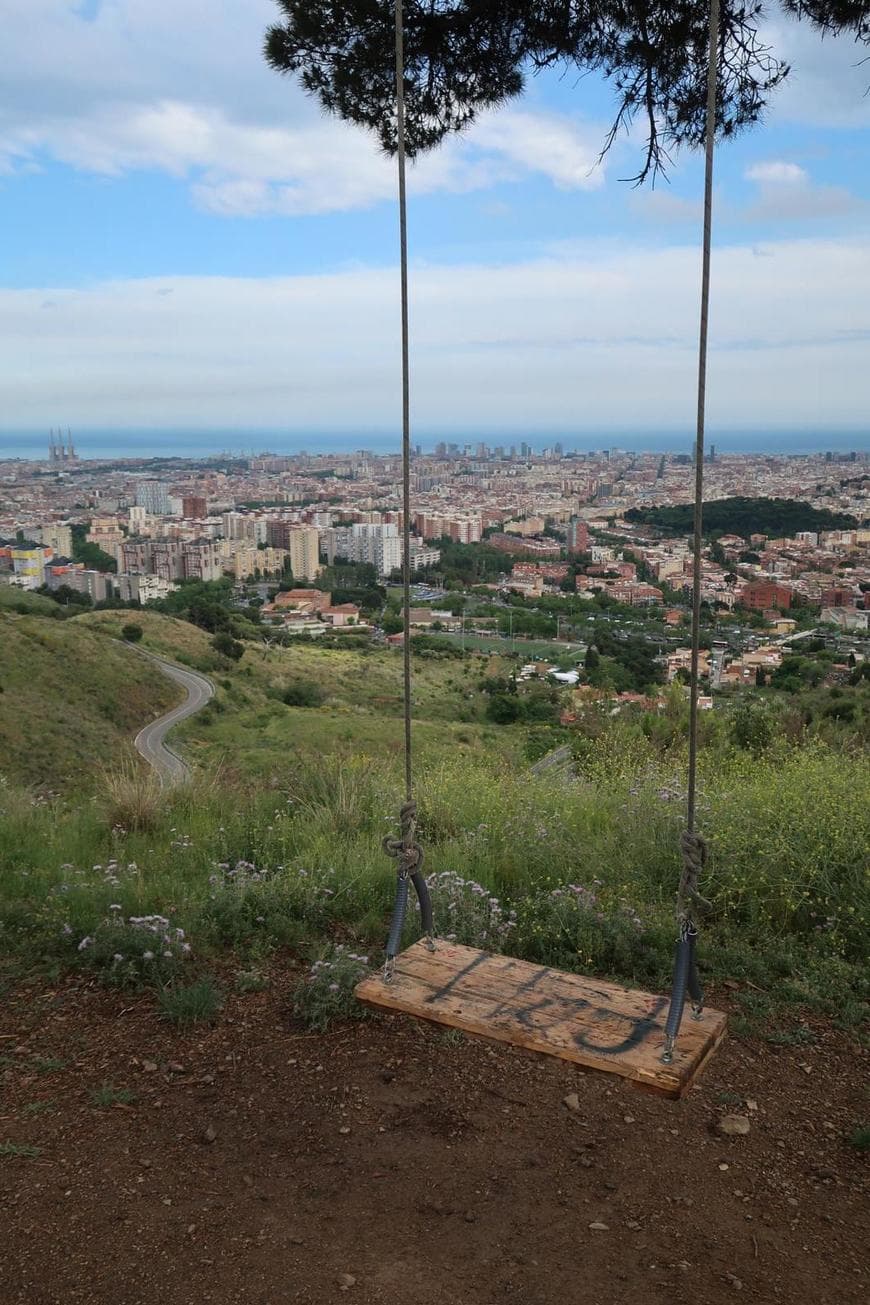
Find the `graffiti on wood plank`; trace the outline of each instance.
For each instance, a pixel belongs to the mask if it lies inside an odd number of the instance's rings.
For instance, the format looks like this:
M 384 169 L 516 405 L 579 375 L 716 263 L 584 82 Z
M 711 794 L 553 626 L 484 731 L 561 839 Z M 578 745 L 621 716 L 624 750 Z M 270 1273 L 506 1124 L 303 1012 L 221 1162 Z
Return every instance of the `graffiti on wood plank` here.
M 481 1005 L 482 994 L 474 992 L 475 1005 L 480 1016 L 493 1024 L 509 1022 L 532 1033 L 546 1035 L 548 1029 L 558 1029 L 559 1035 L 569 1039 L 577 1048 L 604 1055 L 623 1055 L 641 1046 L 653 1037 L 660 1040 L 662 1035 L 661 1017 L 669 1004 L 664 997 L 654 998 L 645 1014 L 633 1015 L 564 990 L 538 995 L 534 992 L 548 979 L 558 980 L 566 977 L 546 968 L 541 968 L 512 990 L 507 997 L 496 999 L 488 1009 Z M 464 981 L 492 958 L 485 953 L 478 953 L 462 968 L 454 973 L 449 980 L 426 997 L 425 1005 L 438 1005 L 451 996 L 472 995 L 462 990 Z M 596 1025 L 624 1030 L 624 1036 L 618 1041 L 602 1042 L 595 1035 Z M 601 1000 L 607 1000 L 608 993 L 600 992 Z M 524 1001 L 526 995 L 532 996 L 534 1000 Z

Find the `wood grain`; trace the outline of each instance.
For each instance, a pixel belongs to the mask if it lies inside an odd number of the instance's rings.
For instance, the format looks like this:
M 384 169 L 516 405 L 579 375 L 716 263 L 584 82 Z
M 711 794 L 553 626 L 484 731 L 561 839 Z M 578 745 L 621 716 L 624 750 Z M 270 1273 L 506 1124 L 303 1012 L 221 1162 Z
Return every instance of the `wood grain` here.
M 356 987 L 357 999 L 375 1008 L 400 1012 L 574 1062 L 586 1068 L 620 1075 L 647 1089 L 674 1098 L 684 1096 L 725 1035 L 727 1016 L 707 1008 L 698 1021 L 686 1014 L 671 1065 L 661 1063 L 668 998 L 438 940 L 434 953 L 421 940 L 396 958 L 394 980 L 386 985 L 380 975 L 369 976 Z

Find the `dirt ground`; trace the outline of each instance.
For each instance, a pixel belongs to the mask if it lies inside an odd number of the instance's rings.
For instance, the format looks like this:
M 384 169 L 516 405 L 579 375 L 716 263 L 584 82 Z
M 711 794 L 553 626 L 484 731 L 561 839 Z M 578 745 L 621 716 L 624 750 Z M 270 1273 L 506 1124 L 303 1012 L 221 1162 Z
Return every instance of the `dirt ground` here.
M 676 1104 L 643 1094 L 620 1081 L 502 1047 L 459 1039 L 400 1018 L 348 1024 L 322 1037 L 302 1031 L 287 1010 L 288 973 L 276 973 L 268 991 L 230 998 L 218 1025 L 181 1034 L 157 1019 L 151 998 L 132 1000 L 72 981 L 49 991 L 27 986 L 5 996 L 0 1007 L 0 1142 L 38 1146 L 37 1156 L 0 1155 L 0 1297 L 1 1305 L 98 1302 L 102 1305 L 286 1305 L 353 1300 L 362 1305 L 460 1305 L 512 1301 L 528 1305 L 629 1305 L 665 1300 L 694 1305 L 733 1299 L 846 1305 L 867 1300 L 865 1161 L 845 1140 L 867 1111 L 860 1049 L 845 1035 L 820 1028 L 818 1042 L 800 1047 L 728 1040 L 686 1100 Z M 716 1122 L 730 1112 L 749 1118 L 749 1135 L 721 1137 Z M 100 1106 L 92 1094 L 104 1084 L 129 1089 L 135 1100 Z M 563 1102 L 576 1091 L 579 1110 Z

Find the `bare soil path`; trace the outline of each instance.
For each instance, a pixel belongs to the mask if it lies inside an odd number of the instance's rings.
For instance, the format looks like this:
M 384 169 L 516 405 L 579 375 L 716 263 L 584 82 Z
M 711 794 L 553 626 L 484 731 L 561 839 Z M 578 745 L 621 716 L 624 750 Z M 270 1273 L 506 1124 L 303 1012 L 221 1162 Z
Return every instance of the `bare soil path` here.
M 560 1062 L 528 1058 L 512 1048 L 456 1039 L 400 1017 L 345 1025 L 322 1037 L 306 1033 L 287 1012 L 292 970 L 276 969 L 267 992 L 230 997 L 216 1026 L 180 1034 L 157 1019 L 151 997 L 130 1000 L 75 980 L 48 990 L 27 986 L 6 995 L 0 1012 L 0 1142 L 40 1148 L 33 1156 L 0 1155 L 0 1297 L 5 1305 L 316 1305 L 348 1298 L 364 1305 L 575 1305 L 648 1305 L 704 1305 L 736 1300 L 801 1305 L 856 1305 L 867 1300 L 865 1161 L 845 1140 L 867 1109 L 861 1053 L 847 1035 L 818 1026 L 816 1043 L 794 1047 L 730 1040 L 684 1102 L 670 1103 Z M 727 1112 L 749 1117 L 749 1135 L 722 1137 L 716 1126 Z M 104 1084 L 131 1090 L 135 1100 L 100 1106 L 92 1094 Z M 575 1091 L 578 1109 L 563 1103 Z

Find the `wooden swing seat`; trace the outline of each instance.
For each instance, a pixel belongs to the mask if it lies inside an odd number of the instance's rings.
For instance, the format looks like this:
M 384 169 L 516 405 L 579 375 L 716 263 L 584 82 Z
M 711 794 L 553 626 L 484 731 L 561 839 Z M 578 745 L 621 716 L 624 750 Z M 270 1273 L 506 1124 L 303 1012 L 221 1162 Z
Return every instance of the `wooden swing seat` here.
M 422 939 L 396 957 L 393 980 L 386 984 L 379 973 L 365 978 L 356 988 L 356 997 L 370 1007 L 412 1016 L 456 1028 L 468 1034 L 501 1041 L 576 1063 L 587 1069 L 620 1075 L 640 1087 L 676 1100 L 686 1094 L 725 1036 L 727 1017 L 721 1012 L 706 1008 L 699 1019 L 685 1016 L 670 1065 L 661 1062 L 668 998 L 439 940 L 431 952 Z

